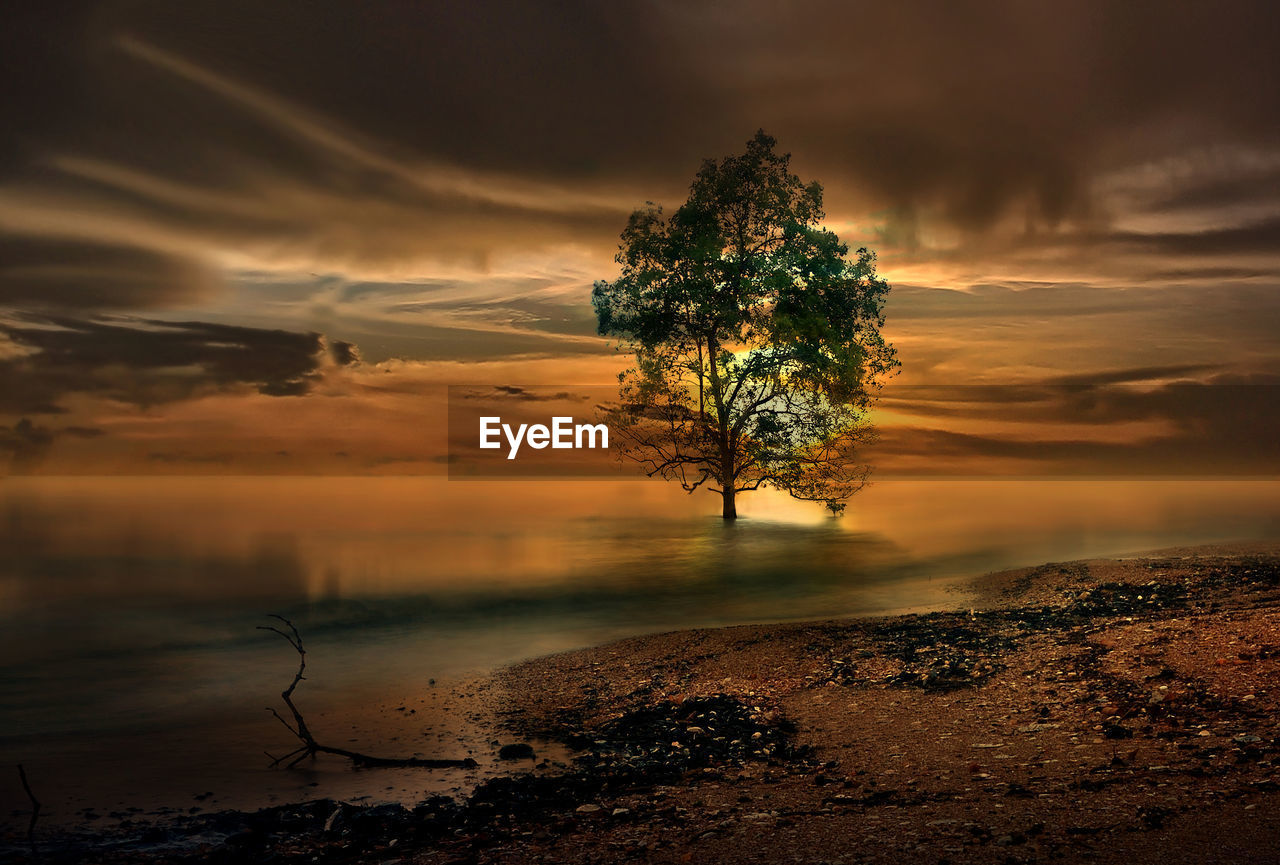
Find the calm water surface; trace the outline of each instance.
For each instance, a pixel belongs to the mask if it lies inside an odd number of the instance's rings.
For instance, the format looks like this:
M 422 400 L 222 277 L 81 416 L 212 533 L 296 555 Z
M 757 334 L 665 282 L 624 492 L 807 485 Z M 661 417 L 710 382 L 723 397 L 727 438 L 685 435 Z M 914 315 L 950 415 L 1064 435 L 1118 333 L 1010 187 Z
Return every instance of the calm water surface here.
M 289 750 L 288 734 L 263 711 L 288 681 L 296 658 L 279 638 L 255 628 L 270 611 L 296 620 L 308 644 L 311 676 L 298 693 L 320 739 L 384 753 L 463 756 L 491 763 L 489 712 L 501 709 L 501 693 L 476 691 L 472 679 L 511 661 L 648 631 L 736 623 L 869 614 L 964 605 L 967 580 L 996 569 L 1185 544 L 1280 537 L 1280 483 L 1273 481 L 883 481 L 862 492 L 839 522 L 784 498 L 761 493 L 743 499 L 739 524 L 723 526 L 714 496 L 691 498 L 666 484 L 638 482 L 465 482 L 431 478 L 8 478 L 0 483 L 0 764 L 26 763 L 53 820 L 81 820 L 85 806 L 104 815 L 130 806 L 245 807 L 322 795 L 410 800 L 473 783 L 480 773 L 352 772 L 336 761 L 297 772 L 267 771 L 263 749 Z M 17 782 L 0 774 L 0 817 L 24 804 Z

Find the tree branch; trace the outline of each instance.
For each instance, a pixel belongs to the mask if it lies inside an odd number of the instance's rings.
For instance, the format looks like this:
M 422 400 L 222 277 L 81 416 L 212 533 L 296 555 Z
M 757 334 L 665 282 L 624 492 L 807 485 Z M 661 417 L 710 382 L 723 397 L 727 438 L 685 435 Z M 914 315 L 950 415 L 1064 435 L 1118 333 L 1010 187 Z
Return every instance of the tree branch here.
M 32 812 L 27 831 L 27 838 L 34 858 L 39 858 L 39 853 L 35 838 L 35 829 L 42 806 L 32 791 L 23 765 L 19 763 L 17 767 L 22 786 L 32 805 Z
M 473 758 L 454 759 L 392 758 L 375 756 L 325 745 L 317 742 L 293 700 L 293 694 L 297 686 L 305 677 L 306 653 L 300 633 L 291 621 L 277 614 L 268 614 L 288 628 L 287 632 L 274 626 L 257 626 L 257 629 L 274 632 L 284 638 L 299 655 L 299 666 L 290 684 L 280 695 L 293 716 L 294 724 L 290 724 L 276 709 L 268 707 L 268 711 L 300 741 L 300 747 L 280 758 L 272 757 L 271 768 L 293 758 L 285 768 L 292 768 L 305 759 L 320 754 L 328 754 L 349 759 L 355 766 L 370 768 L 377 767 L 470 768 L 478 765 Z

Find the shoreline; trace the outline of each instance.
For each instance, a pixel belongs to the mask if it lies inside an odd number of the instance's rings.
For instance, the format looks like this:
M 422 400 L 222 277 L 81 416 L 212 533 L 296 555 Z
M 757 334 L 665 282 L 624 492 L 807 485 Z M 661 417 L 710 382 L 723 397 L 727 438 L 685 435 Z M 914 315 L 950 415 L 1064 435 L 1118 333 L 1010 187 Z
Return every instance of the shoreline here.
M 98 835 L 97 861 L 287 861 L 522 862 L 653 861 L 657 862 L 1066 861 L 1117 862 L 1268 861 L 1280 838 L 1280 544 L 1254 543 L 1170 549 L 1133 557 L 1049 564 L 988 575 L 968 584 L 976 593 L 973 610 L 657 633 L 523 662 L 497 672 L 493 681 L 511 738 L 552 739 L 574 750 L 574 765 L 556 773 L 515 772 L 484 783 L 465 801 L 436 797 L 415 808 L 317 803 L 195 817 L 142 845 Z M 47 838 L 44 861 L 73 861 L 90 837 Z M 172 843 L 184 830 L 197 847 Z M 7 852 L 24 855 L 11 836 Z

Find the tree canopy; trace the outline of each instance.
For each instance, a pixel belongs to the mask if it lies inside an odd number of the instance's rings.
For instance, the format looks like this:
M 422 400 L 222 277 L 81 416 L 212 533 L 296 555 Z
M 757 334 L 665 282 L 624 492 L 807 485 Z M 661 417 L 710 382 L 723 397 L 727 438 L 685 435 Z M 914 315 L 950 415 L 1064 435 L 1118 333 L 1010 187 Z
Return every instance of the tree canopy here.
M 866 415 L 885 377 L 899 365 L 894 350 L 880 335 L 889 285 L 876 274 L 874 253 L 863 247 L 850 257 L 848 246 L 823 225 L 823 189 L 818 182 L 803 183 L 790 169 L 790 154 L 775 153 L 775 140 L 760 130 L 748 143 L 744 154 L 704 162 L 690 188 L 688 200 L 669 216 L 652 202 L 631 214 L 620 236 L 617 280 L 596 282 L 592 297 L 600 332 L 618 339 L 619 348 L 635 355 L 635 366 L 620 375 L 620 402 L 612 418 L 625 455 L 641 463 L 649 474 L 680 482 L 687 491 L 706 488 L 722 495 L 725 519 L 736 517 L 736 493 L 770 486 L 841 512 L 847 499 L 864 485 L 869 469 L 859 461 L 859 449 L 873 434 Z

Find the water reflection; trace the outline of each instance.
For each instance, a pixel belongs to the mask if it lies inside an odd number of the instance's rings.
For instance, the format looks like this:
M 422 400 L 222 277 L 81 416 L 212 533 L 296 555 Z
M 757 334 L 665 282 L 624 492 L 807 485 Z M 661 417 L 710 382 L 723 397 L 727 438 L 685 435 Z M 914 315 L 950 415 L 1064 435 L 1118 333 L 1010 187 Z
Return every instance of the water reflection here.
M 993 569 L 1167 546 L 1280 535 L 1280 487 L 1274 482 L 1225 481 L 885 482 L 869 488 L 841 522 L 784 498 L 757 495 L 743 501 L 746 519 L 729 526 L 714 516 L 714 499 L 691 499 L 666 484 L 640 482 L 452 482 L 441 479 L 351 478 L 10 478 L 0 482 L 0 753 L 6 760 L 106 736 L 137 737 L 160 731 L 189 731 L 187 742 L 155 753 L 157 762 L 185 759 L 183 747 L 210 750 L 208 730 L 256 721 L 290 661 L 270 635 L 253 630 L 265 611 L 283 611 L 302 626 L 313 655 L 306 699 L 318 712 L 423 692 L 429 677 L 459 676 L 516 659 L 647 631 L 729 623 L 886 612 L 964 603 L 955 586 Z M 213 774 L 242 771 L 261 750 L 238 740 L 206 763 Z M 80 757 L 78 772 L 118 772 Z M 227 748 L 250 749 L 240 763 L 224 758 Z
M 13 478 L 0 482 L 0 597 L 6 667 L 92 655 L 97 659 L 177 647 L 243 645 L 246 621 L 266 610 L 289 610 L 316 633 L 502 629 L 515 619 L 540 621 L 554 643 L 560 630 L 622 631 L 789 617 L 850 614 L 930 603 L 913 580 L 952 581 L 996 568 L 1184 543 L 1275 536 L 1280 519 L 1276 482 L 1207 481 L 1045 482 L 885 482 L 868 489 L 841 522 L 787 499 L 758 495 L 743 502 L 750 519 L 727 525 L 707 512 L 713 500 L 689 498 L 667 484 L 628 482 L 535 483 L 455 482 L 425 478 Z M 445 664 L 455 668 L 494 661 L 451 653 Z

